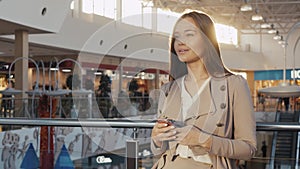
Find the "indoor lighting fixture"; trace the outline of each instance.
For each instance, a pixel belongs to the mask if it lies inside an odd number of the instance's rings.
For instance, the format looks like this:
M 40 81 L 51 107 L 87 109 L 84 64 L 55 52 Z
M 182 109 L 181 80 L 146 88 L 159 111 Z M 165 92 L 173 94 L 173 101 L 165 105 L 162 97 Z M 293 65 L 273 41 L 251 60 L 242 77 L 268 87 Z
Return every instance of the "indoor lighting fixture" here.
M 272 34 L 276 33 L 276 30 L 275 29 L 271 29 L 267 32 L 270 34 Z
M 280 38 L 278 42 L 278 44 L 283 45 L 285 42 L 282 35 L 281 37 L 280 35 Z
M 240 11 L 245 12 L 254 10 L 253 9 L 252 7 L 251 4 L 248 3 L 249 0 L 244 0 L 244 4 L 240 7 Z
M 102 72 L 97 72 L 99 71 L 95 72 L 94 71 L 94 75 L 102 75 Z
M 275 34 L 277 32 L 276 29 L 275 29 L 273 24 L 271 24 L 271 27 L 269 31 L 268 29 L 268 33 L 271 34 Z
M 266 29 L 271 28 L 271 25 L 268 23 L 262 23 L 261 26 L 262 29 Z
M 49 69 L 52 71 L 58 71 L 60 69 L 56 68 L 53 68 L 53 67 Z
M 61 70 L 63 71 L 61 72 L 67 73 L 71 72 L 71 69 L 67 69 L 65 68 Z
M 9 69 L 9 65 L 3 65 L 2 67 L 6 69 Z
M 244 12 L 251 11 L 252 11 L 252 6 L 249 4 L 245 4 L 240 7 L 240 11 Z
M 256 14 L 252 16 L 252 20 L 255 21 L 259 21 L 263 20 L 263 16 L 259 14 L 256 13 Z
M 279 36 L 279 31 L 276 31 L 276 35 L 272 38 L 275 40 L 280 40 L 281 38 L 280 34 Z
M 256 3 L 255 13 L 256 14 L 252 15 L 251 19 L 254 21 L 259 21 L 263 20 L 263 16 L 257 13 L 259 13 L 259 12 L 257 4 L 257 1 Z

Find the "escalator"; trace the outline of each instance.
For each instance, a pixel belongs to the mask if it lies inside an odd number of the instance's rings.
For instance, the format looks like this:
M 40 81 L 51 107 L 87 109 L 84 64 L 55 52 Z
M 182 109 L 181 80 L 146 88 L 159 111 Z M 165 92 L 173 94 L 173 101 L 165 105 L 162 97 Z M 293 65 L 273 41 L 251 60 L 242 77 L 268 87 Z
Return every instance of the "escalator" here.
M 275 169 L 285 165 L 291 166 L 292 169 L 294 168 L 296 154 L 297 138 L 297 132 L 287 131 L 275 131 L 274 134 L 273 140 L 272 153 L 273 160 L 271 160 L 271 166 L 274 166 Z M 277 111 L 276 118 L 276 122 L 282 122 L 289 123 L 298 122 L 298 113 L 278 112 Z

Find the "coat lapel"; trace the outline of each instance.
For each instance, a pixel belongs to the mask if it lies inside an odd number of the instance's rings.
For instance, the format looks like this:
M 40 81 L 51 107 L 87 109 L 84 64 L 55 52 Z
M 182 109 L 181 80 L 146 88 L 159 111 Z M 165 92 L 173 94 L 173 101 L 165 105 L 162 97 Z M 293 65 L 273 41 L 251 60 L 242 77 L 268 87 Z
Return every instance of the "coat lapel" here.
M 217 128 L 225 124 L 220 124 L 220 121 L 225 112 L 226 114 L 228 110 L 228 93 L 227 80 L 226 78 L 218 79 L 212 78 L 210 85 L 211 101 L 211 103 L 210 110 L 202 128 L 200 128 L 204 131 L 203 136 L 200 136 L 200 142 L 203 142 L 207 140 L 210 135 L 214 133 Z

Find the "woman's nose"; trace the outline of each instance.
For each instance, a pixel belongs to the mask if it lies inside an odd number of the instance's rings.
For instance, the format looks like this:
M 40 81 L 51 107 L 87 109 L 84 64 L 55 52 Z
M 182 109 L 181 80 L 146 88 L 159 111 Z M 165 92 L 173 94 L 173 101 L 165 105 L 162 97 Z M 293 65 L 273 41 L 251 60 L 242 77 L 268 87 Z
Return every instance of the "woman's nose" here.
M 178 39 L 177 40 L 179 45 L 181 45 L 185 44 L 185 42 L 184 38 L 180 38 Z

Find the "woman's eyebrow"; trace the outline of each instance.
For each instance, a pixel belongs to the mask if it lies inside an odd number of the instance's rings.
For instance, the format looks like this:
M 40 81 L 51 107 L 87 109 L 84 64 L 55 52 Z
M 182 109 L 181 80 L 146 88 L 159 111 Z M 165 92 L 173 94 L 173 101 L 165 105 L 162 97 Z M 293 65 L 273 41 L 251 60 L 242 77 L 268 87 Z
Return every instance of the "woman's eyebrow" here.
M 192 29 L 186 29 L 188 30 L 184 30 L 184 32 L 188 32 L 193 31 L 191 32 L 196 32 L 196 30 Z
M 196 30 L 192 29 L 187 29 L 183 31 L 184 33 L 189 32 L 198 32 Z M 179 34 L 180 32 L 179 31 L 175 31 L 174 34 Z

